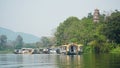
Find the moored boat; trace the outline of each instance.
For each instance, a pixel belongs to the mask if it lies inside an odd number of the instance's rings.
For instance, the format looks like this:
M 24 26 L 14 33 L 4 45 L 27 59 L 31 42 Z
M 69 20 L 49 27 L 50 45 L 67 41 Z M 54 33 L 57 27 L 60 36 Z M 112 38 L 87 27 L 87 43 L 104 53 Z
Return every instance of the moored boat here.
M 82 53 L 83 51 L 83 45 L 81 44 L 70 43 L 72 44 L 64 45 L 63 45 L 59 47 L 60 51 L 61 54 L 74 55 L 78 55 Z
M 34 50 L 33 48 L 24 48 L 20 49 L 15 49 L 14 52 L 16 54 L 31 54 L 35 51 Z

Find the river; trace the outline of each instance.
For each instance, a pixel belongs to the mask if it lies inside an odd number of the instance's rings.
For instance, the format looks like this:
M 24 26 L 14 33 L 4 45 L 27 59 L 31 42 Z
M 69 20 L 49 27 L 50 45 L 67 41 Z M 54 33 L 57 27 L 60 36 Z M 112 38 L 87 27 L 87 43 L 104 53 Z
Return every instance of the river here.
M 47 54 L 30 54 L 32 55 L 28 54 L 0 54 L 0 68 L 120 68 L 120 54 L 95 54 L 97 55 L 93 54 L 89 54 L 77 55 L 63 55 Z

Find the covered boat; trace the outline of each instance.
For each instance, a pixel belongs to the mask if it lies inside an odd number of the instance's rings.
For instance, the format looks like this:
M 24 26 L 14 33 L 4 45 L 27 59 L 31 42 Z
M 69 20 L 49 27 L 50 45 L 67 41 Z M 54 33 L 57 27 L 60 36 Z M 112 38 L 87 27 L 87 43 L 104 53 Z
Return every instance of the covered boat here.
M 20 49 L 15 49 L 14 52 L 16 54 L 31 54 L 35 51 L 34 50 L 33 48 L 24 48 Z
M 80 44 L 70 43 L 72 44 L 64 45 L 60 46 L 60 50 L 61 54 L 73 55 L 77 55 L 82 53 L 83 51 L 83 46 L 84 45 Z

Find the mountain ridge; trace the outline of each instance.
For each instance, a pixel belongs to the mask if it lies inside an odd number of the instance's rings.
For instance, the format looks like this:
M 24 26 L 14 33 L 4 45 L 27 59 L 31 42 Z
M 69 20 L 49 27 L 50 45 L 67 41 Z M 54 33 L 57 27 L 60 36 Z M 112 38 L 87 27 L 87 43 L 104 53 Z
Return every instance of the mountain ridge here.
M 16 32 L 12 30 L 6 28 L 0 27 L 0 35 L 6 35 L 8 40 L 14 41 L 15 39 L 16 41 L 17 36 L 20 35 L 22 36 L 24 42 L 27 43 L 34 43 L 40 40 L 40 38 L 34 35 L 27 33 L 20 32 Z

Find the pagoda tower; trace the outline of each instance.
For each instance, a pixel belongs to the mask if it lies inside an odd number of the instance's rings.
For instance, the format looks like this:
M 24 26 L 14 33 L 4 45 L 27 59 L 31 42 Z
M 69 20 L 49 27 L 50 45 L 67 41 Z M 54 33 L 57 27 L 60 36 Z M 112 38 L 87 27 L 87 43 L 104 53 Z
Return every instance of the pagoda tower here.
M 98 23 L 99 21 L 99 14 L 100 16 L 99 11 L 100 10 L 96 9 L 94 11 L 93 18 L 93 22 Z

